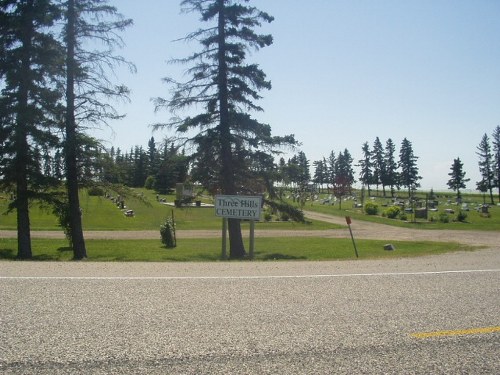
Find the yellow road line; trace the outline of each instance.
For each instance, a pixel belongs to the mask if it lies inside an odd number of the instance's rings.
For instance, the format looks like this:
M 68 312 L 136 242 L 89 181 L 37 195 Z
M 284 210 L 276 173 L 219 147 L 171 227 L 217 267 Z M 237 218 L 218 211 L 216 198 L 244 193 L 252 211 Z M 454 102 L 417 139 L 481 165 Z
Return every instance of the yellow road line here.
M 475 328 L 471 329 L 455 330 L 450 330 L 429 332 L 414 333 L 410 335 L 415 338 L 427 338 L 445 336 L 465 335 L 474 334 L 483 334 L 496 332 L 500 332 L 500 326 L 492 326 L 494 327 Z

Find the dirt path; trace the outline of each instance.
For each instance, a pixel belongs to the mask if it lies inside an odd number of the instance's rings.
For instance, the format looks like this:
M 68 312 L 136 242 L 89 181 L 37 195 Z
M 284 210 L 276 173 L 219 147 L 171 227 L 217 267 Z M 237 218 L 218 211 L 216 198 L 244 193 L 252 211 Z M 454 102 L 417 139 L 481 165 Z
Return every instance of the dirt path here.
M 500 249 L 500 231 L 471 231 L 449 230 L 422 230 L 397 227 L 381 224 L 362 221 L 353 221 L 351 227 L 355 237 L 361 239 L 376 239 L 390 241 L 402 240 L 417 241 L 459 242 L 463 244 L 485 246 Z M 314 237 L 337 238 L 346 238 L 350 236 L 344 218 L 308 211 L 304 213 L 308 218 L 345 226 L 346 228 L 326 230 L 256 230 L 255 237 Z M 90 239 L 160 239 L 159 231 L 85 231 L 85 238 Z M 178 230 L 176 234 L 179 239 L 188 238 L 216 238 L 221 236 L 221 232 L 217 230 Z M 64 233 L 56 231 L 32 231 L 32 238 L 49 238 L 60 239 L 64 238 Z M 16 238 L 18 232 L 12 231 L 0 230 L 0 238 Z M 244 232 L 245 236 L 249 234 Z

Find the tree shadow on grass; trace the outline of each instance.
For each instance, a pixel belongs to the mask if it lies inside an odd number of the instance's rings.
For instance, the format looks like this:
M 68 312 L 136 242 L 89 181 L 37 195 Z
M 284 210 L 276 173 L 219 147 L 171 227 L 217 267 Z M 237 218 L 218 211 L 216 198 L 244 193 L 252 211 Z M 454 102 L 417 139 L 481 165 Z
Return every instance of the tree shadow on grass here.
M 277 253 L 269 253 L 271 254 L 267 254 L 259 256 L 258 258 L 266 261 L 269 260 L 307 260 L 307 256 L 294 256 L 285 254 Z
M 72 252 L 72 248 L 68 246 L 69 247 L 59 247 L 57 250 L 59 253 Z
M 16 259 L 16 254 L 15 250 L 6 248 L 0 248 L 0 259 L 7 259 L 12 260 Z

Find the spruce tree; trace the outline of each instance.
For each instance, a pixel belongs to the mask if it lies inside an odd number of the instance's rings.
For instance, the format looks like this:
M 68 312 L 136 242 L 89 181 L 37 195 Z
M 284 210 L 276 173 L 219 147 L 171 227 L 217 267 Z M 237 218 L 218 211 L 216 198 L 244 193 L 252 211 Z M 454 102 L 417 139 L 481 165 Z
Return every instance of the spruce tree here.
M 453 190 L 457 192 L 457 200 L 460 200 L 461 196 L 460 189 L 466 189 L 466 182 L 471 180 L 465 177 L 466 173 L 463 169 L 463 164 L 459 158 L 453 160 L 454 161 L 451 167 L 451 172 L 448 174 L 450 178 L 447 183 L 448 187 Z
M 122 117 L 109 102 L 110 99 L 122 99 L 128 97 L 128 89 L 122 85 L 115 85 L 110 79 L 111 73 L 110 69 L 124 63 L 134 71 L 134 66 L 128 62 L 122 57 L 115 54 L 115 49 L 124 46 L 118 34 L 132 24 L 132 20 L 123 18 L 117 11 L 115 7 L 109 5 L 107 0 L 67 0 L 63 5 L 66 22 L 64 32 L 64 39 L 66 46 L 66 106 L 65 129 L 65 145 L 64 150 L 65 158 L 70 242 L 73 248 L 74 259 L 84 259 L 87 255 L 83 234 L 79 198 L 79 187 L 82 182 L 78 167 L 78 160 L 79 150 L 84 147 L 83 141 L 87 138 L 83 136 L 85 126 L 97 126 L 108 123 L 109 119 L 118 119 Z M 89 46 L 95 45 L 97 40 L 103 48 L 90 49 Z
M 421 178 L 418 173 L 418 168 L 417 163 L 418 157 L 414 155 L 414 153 L 411 142 L 405 138 L 404 138 L 401 145 L 400 152 L 399 165 L 400 171 L 400 185 L 408 188 L 408 195 L 410 199 L 412 197 L 412 193 L 416 188 L 420 186 L 419 182 L 418 182 Z
M 58 140 L 53 131 L 58 124 L 60 91 L 56 88 L 62 56 L 60 46 L 50 31 L 59 14 L 58 9 L 48 0 L 37 0 L 15 1 L 0 1 L 0 85 L 1 89 L 0 104 L 0 119 L 1 123 L 0 140 L 2 147 L 2 158 L 0 162 L 1 186 L 8 189 L 14 187 L 16 198 L 9 207 L 17 211 L 18 258 L 27 259 L 32 257 L 30 229 L 29 204 L 32 199 L 50 200 L 52 196 L 48 190 L 56 181 L 43 174 L 38 162 L 40 149 L 50 149 L 57 146 Z
M 494 171 L 494 182 L 496 186 L 498 189 L 498 200 L 500 203 L 500 125 L 497 125 L 494 131 L 492 136 L 492 140 L 494 156 L 494 161 L 493 165 Z
M 478 145 L 476 154 L 478 155 L 479 159 L 478 163 L 480 172 L 483 179 L 477 183 L 480 190 L 485 192 L 489 191 L 490 198 L 491 204 L 494 204 L 493 193 L 493 187 L 495 186 L 494 163 L 494 157 L 491 148 L 488 135 L 484 134 L 479 145 Z
M 360 169 L 360 182 L 362 182 L 363 186 L 366 186 L 368 191 L 368 196 L 371 196 L 371 191 L 370 186 L 374 179 L 373 175 L 373 171 L 372 154 L 368 142 L 365 142 L 362 147 L 363 158 L 358 161 Z
M 203 108 L 202 113 L 194 116 L 181 117 L 167 124 L 157 124 L 155 128 L 170 126 L 181 134 L 186 134 L 189 130 L 198 129 L 198 133 L 188 140 L 196 146 L 197 150 L 194 157 L 200 156 L 199 162 L 207 158 L 209 149 L 214 152 L 212 168 L 217 168 L 215 180 L 223 194 L 234 195 L 240 193 L 241 187 L 246 185 L 252 175 L 248 169 L 248 160 L 253 159 L 258 151 L 272 152 L 279 146 L 295 144 L 294 136 L 272 137 L 270 126 L 259 122 L 251 117 L 249 112 L 263 110 L 255 103 L 260 97 L 259 91 L 271 89 L 271 85 L 258 65 L 245 63 L 248 50 L 262 48 L 272 44 L 272 35 L 259 35 L 253 30 L 265 23 L 273 21 L 273 17 L 251 6 L 247 5 L 248 1 L 228 0 L 183 0 L 181 5 L 185 11 L 195 11 L 201 15 L 201 21 L 209 24 L 206 28 L 195 31 L 186 37 L 185 41 L 198 41 L 201 45 L 201 50 L 177 62 L 191 65 L 187 72 L 190 77 L 186 82 L 176 82 L 169 79 L 165 80 L 172 85 L 174 92 L 170 99 L 157 98 L 156 108 L 166 107 L 175 113 L 192 107 Z M 243 258 L 245 254 L 241 231 L 240 220 L 229 219 L 230 258 Z M 209 186 L 211 181 L 200 181 Z
M 382 185 L 383 193 L 384 198 L 385 196 L 385 188 L 384 181 L 386 166 L 385 168 L 384 151 L 383 146 L 378 136 L 376 138 L 373 145 L 372 155 L 373 175 L 374 182 L 377 187 L 377 193 L 379 185 Z
M 386 142 L 384 153 L 385 163 L 385 169 L 383 185 L 390 187 L 391 191 L 391 197 L 394 199 L 395 189 L 398 185 L 399 175 L 397 169 L 399 168 L 395 159 L 395 145 L 390 137 Z

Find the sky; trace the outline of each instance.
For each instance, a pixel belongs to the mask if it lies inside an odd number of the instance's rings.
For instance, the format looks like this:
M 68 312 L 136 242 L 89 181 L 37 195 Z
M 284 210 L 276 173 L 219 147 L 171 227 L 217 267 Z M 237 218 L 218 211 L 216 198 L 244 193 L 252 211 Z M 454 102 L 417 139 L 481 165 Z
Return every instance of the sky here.
M 274 16 L 274 22 L 265 25 L 256 31 L 274 35 L 273 45 L 252 53 L 248 60 L 258 63 L 272 84 L 272 90 L 261 92 L 264 112 L 252 114 L 256 119 L 271 126 L 273 135 L 293 134 L 302 145 L 291 154 L 303 151 L 311 163 L 348 149 L 356 162 L 362 158 L 361 146 L 367 141 L 371 147 L 378 136 L 384 146 L 389 137 L 395 143 L 397 160 L 402 139 L 411 141 L 421 177 L 421 188 L 444 192 L 454 158 L 460 158 L 470 181 L 466 188 L 471 191 L 480 179 L 478 166 L 477 147 L 485 133 L 491 136 L 500 119 L 500 0 L 251 0 L 250 4 Z M 137 66 L 137 74 L 117 69 L 117 80 L 131 88 L 131 103 L 115 105 L 127 117 L 94 134 L 107 144 L 127 150 L 136 145 L 146 147 L 152 135 L 157 142 L 173 134 L 166 130 L 152 133 L 151 124 L 168 121 L 171 115 L 168 111 L 155 112 L 151 99 L 157 97 L 169 98 L 169 86 L 161 81 L 165 77 L 185 79 L 184 70 L 188 67 L 169 63 L 171 59 L 185 57 L 200 49 L 198 45 L 177 40 L 204 26 L 196 13 L 182 14 L 179 0 L 110 0 L 123 15 L 134 20 L 134 25 L 122 35 L 126 45 L 119 53 Z

